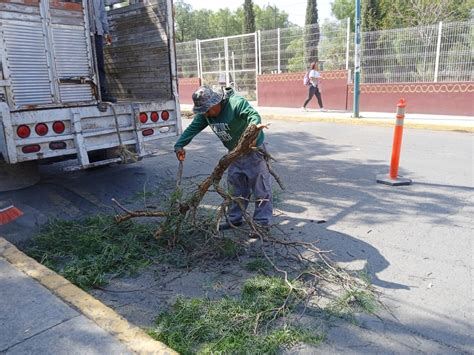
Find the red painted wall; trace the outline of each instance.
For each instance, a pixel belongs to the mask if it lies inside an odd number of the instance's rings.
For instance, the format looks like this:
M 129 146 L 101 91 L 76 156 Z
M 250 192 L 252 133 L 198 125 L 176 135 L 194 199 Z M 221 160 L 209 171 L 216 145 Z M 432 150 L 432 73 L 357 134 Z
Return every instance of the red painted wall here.
M 360 88 L 360 111 L 373 112 L 388 112 L 395 111 L 397 102 L 401 98 L 405 98 L 407 102 L 407 112 L 416 113 L 437 114 L 474 116 L 474 82 L 450 82 L 448 83 L 404 83 L 382 84 L 362 84 Z M 352 108 L 353 96 L 353 85 L 348 85 L 348 108 Z
M 302 107 L 308 95 L 308 88 L 303 85 L 303 78 L 306 72 L 298 73 L 266 74 L 257 76 L 258 94 L 258 105 L 266 107 Z M 326 109 L 341 110 L 346 110 L 346 102 L 348 73 L 344 70 L 338 71 L 327 71 L 321 72 L 322 76 L 321 88 L 323 104 Z M 314 96 L 306 108 L 319 108 L 317 100 Z
M 201 82 L 200 78 L 179 78 L 178 81 L 178 87 L 179 99 L 180 103 L 187 104 L 193 104 L 192 97 L 192 95 L 201 84 Z
M 474 82 L 450 82 L 448 83 L 403 83 L 381 84 L 361 84 L 360 105 L 360 111 L 373 112 L 390 112 L 394 111 L 399 98 L 405 98 L 408 104 L 406 112 L 417 113 L 474 116 Z M 257 76 L 258 94 L 258 105 L 272 107 L 301 107 L 307 95 L 307 90 L 303 83 L 304 72 L 299 73 L 267 74 Z M 331 110 L 351 110 L 353 101 L 353 84 L 348 84 L 348 71 L 324 71 L 322 75 L 322 95 L 324 107 Z M 316 97 L 306 107 L 311 108 L 318 108 Z

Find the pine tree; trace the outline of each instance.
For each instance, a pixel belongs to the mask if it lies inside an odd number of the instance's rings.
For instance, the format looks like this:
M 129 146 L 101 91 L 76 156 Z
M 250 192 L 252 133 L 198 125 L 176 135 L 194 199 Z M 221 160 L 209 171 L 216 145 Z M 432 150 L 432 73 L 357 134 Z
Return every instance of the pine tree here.
M 307 3 L 305 20 L 304 41 L 305 55 L 304 55 L 306 63 L 319 61 L 318 54 L 318 48 L 320 37 L 320 30 L 319 25 L 317 4 L 317 0 L 307 0 Z
M 244 5 L 244 14 L 243 33 L 251 33 L 255 32 L 255 17 L 253 1 L 251 0 L 245 0 Z

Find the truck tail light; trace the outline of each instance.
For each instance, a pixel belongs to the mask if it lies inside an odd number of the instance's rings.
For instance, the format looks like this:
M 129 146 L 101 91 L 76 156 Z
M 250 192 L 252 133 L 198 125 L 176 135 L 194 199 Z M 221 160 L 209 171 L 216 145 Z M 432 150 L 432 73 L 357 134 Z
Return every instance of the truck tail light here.
M 60 134 L 64 132 L 65 130 L 65 124 L 63 122 L 59 121 L 55 121 L 52 126 L 53 130 L 56 134 Z
M 162 111 L 161 116 L 161 117 L 164 121 L 168 120 L 170 116 L 168 111 Z
M 42 123 L 38 123 L 35 127 L 35 131 L 37 135 L 42 136 L 46 135 L 48 132 L 48 126 L 46 124 Z
M 151 121 L 156 122 L 159 120 L 159 114 L 156 112 L 151 112 L 150 117 Z
M 25 125 L 20 125 L 17 129 L 17 134 L 19 137 L 24 139 L 25 138 L 29 137 L 31 133 L 31 131 L 29 127 Z
M 154 130 L 152 129 L 145 129 L 147 130 L 143 130 L 142 133 L 143 136 L 149 136 L 154 134 Z
M 52 150 L 56 150 L 65 149 L 66 147 L 66 142 L 61 141 L 57 141 L 55 142 L 50 142 L 49 147 Z
M 32 144 L 34 145 L 29 145 L 22 147 L 22 152 L 26 154 L 30 153 L 34 153 L 39 152 L 41 148 L 40 145 L 36 144 Z
M 139 118 L 141 123 L 144 124 L 148 121 L 148 117 L 147 113 L 142 112 L 141 114 L 140 112 Z

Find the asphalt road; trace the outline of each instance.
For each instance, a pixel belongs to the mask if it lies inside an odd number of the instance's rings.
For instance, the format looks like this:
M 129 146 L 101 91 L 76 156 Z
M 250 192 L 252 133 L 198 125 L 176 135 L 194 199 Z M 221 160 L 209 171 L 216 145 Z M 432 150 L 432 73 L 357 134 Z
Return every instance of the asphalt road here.
M 277 159 L 273 166 L 287 186 L 287 191 L 277 193 L 276 209 L 283 214 L 276 220 L 288 233 L 320 241 L 321 249 L 333 249 L 333 258 L 350 268 L 369 271 L 374 285 L 383 293 L 382 299 L 390 311 L 382 314 L 380 318 L 362 317 L 360 327 L 349 324 L 336 326 L 329 332 L 327 341 L 319 350 L 334 353 L 405 353 L 409 352 L 452 353 L 474 353 L 473 326 L 473 215 L 474 210 L 473 153 L 473 134 L 464 133 L 406 129 L 404 134 L 399 174 L 414 180 L 411 186 L 394 187 L 376 184 L 376 174 L 388 173 L 393 132 L 391 128 L 316 122 L 295 122 L 275 121 L 266 133 L 270 151 Z M 110 199 L 114 197 L 124 202 L 138 205 L 149 204 L 151 198 L 158 198 L 174 187 L 178 164 L 172 152 L 173 138 L 156 145 L 160 150 L 157 155 L 132 165 L 114 166 L 88 171 L 69 173 L 62 172 L 59 166 L 41 167 L 42 179 L 38 185 L 15 192 L 0 193 L 0 199 L 8 199 L 25 212 L 24 216 L 9 225 L 0 227 L 0 234 L 19 246 L 32 235 L 50 218 L 75 219 L 88 214 L 114 211 Z M 192 142 L 188 149 L 183 178 L 208 174 L 225 150 L 210 131 L 206 130 Z M 302 354 L 313 350 L 301 348 Z M 315 224 L 319 220 L 326 220 L 324 224 Z

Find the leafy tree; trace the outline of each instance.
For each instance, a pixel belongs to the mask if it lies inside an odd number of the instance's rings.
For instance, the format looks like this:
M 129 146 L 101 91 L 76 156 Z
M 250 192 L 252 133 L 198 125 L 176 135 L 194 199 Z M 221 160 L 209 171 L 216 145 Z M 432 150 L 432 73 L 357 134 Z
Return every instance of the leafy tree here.
M 307 0 L 306 14 L 305 19 L 305 35 L 304 33 L 305 59 L 307 63 L 314 61 L 318 63 L 318 47 L 320 36 L 320 32 L 318 20 L 317 0 Z
M 387 24 L 386 28 L 403 27 L 411 27 L 435 24 L 441 21 L 447 22 L 464 21 L 470 19 L 470 13 L 474 7 L 474 0 L 393 0 L 391 7 L 387 5 Z
M 440 21 L 452 22 L 459 21 L 465 21 L 469 19 L 474 8 L 474 0 L 382 0 L 376 1 L 368 0 L 362 2 L 362 30 L 364 31 L 388 29 L 436 24 Z M 332 13 L 338 20 L 343 20 L 349 17 L 352 21 L 355 16 L 355 0 L 334 0 L 331 6 Z
M 176 38 L 177 42 L 192 41 L 196 39 L 206 39 L 217 37 L 236 35 L 244 33 L 251 33 L 257 30 L 267 30 L 276 28 L 287 28 L 293 25 L 288 21 L 288 14 L 274 6 L 265 6 L 262 8 L 255 4 L 250 0 L 245 0 L 244 4 L 235 11 L 224 9 L 213 11 L 207 9 L 195 10 L 183 0 L 177 0 L 175 3 L 175 24 Z
M 193 13 L 193 27 L 190 34 L 189 33 L 190 40 L 212 38 L 212 32 L 211 30 L 212 26 L 212 11 L 204 9 L 202 10 L 195 10 Z
M 364 35 L 363 48 L 362 67 L 366 69 L 362 70 L 363 82 L 368 83 L 383 82 L 382 75 L 382 69 L 380 61 L 378 57 L 379 50 L 378 45 L 378 30 L 383 20 L 383 9 L 382 11 L 383 1 L 377 0 L 367 0 L 363 2 L 362 11 L 364 15 L 361 20 L 361 25 L 363 30 L 366 31 Z
M 299 37 L 295 39 L 290 43 L 286 49 L 287 55 L 291 55 L 288 61 L 288 66 L 287 68 L 289 72 L 304 71 L 307 66 L 307 62 L 305 62 L 304 55 L 303 37 L 299 35 Z
M 190 35 L 193 25 L 193 20 L 192 9 L 191 5 L 187 4 L 182 1 L 177 1 L 175 4 L 175 26 L 176 38 L 177 42 L 182 42 L 191 40 Z
M 256 30 L 269 30 L 277 28 L 287 28 L 292 25 L 288 19 L 288 14 L 274 6 L 265 6 L 262 8 L 255 4 L 254 8 L 256 21 Z
M 341 21 L 347 19 L 345 18 L 350 18 L 352 22 L 353 21 L 355 17 L 355 1 L 353 0 L 335 0 L 335 1 L 331 3 L 331 9 L 332 13 L 336 19 L 341 20 Z
M 336 70 L 345 69 L 346 57 L 345 48 L 346 50 L 346 30 L 345 26 L 341 26 L 340 22 L 326 20 L 321 26 L 321 30 L 325 36 L 321 39 L 319 47 L 319 55 L 325 59 L 324 70 Z
M 180 0 L 175 3 L 175 21 L 176 41 L 181 42 L 192 41 L 196 39 L 204 39 L 212 37 L 211 27 L 211 19 L 212 11 L 208 10 L 193 10 L 192 6 Z
M 242 30 L 242 24 L 237 17 L 234 12 L 230 11 L 228 8 L 224 8 L 212 13 L 210 18 L 212 25 L 211 34 L 211 38 L 216 37 L 229 36 L 241 34 Z

